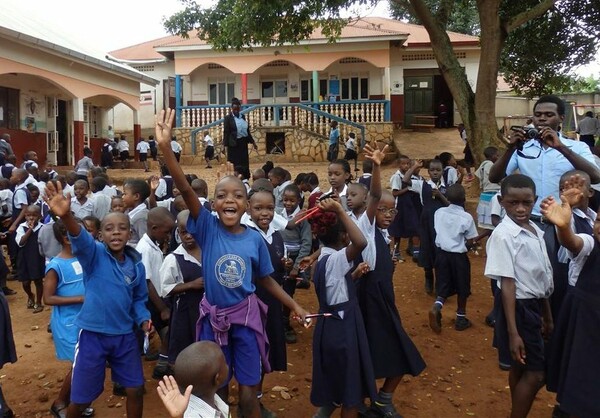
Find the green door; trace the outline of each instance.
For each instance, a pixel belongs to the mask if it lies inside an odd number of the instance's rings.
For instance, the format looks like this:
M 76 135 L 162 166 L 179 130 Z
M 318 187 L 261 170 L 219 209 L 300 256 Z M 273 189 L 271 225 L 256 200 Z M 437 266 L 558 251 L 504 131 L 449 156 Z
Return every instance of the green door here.
M 404 126 L 409 128 L 413 121 L 413 115 L 435 115 L 434 109 L 433 92 L 434 94 L 433 76 L 411 76 L 404 78 L 404 95 L 405 103 Z

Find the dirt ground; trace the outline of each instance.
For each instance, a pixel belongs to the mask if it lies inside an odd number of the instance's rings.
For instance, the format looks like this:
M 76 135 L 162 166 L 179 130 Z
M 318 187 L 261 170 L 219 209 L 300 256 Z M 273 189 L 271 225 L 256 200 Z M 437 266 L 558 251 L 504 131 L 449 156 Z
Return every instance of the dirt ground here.
M 427 313 L 434 299 L 423 291 L 423 271 L 410 260 L 397 265 L 394 277 L 396 299 L 405 329 L 413 339 L 427 363 L 427 368 L 418 378 L 405 377 L 394 396 L 394 402 L 403 417 L 459 417 L 463 416 L 508 417 L 510 405 L 507 373 L 499 370 L 496 351 L 491 347 L 493 330 L 484 324 L 484 319 L 492 305 L 489 280 L 483 277 L 485 253 L 481 250 L 478 255 L 471 253 L 472 273 L 472 294 L 468 306 L 468 316 L 474 323 L 473 327 L 460 333 L 453 329 L 455 298 L 450 299 L 445 308 L 443 321 L 444 329 L 440 335 L 435 335 L 428 327 Z M 19 417 L 37 417 L 50 416 L 49 408 L 58 391 L 69 364 L 56 361 L 51 334 L 46 333 L 50 312 L 49 307 L 37 315 L 26 309 L 26 297 L 17 282 L 11 281 L 8 286 L 18 291 L 17 295 L 8 297 L 10 306 L 18 359 L 15 364 L 6 365 L 0 373 L 0 381 L 9 404 Z M 305 330 L 297 326 L 298 342 L 288 346 L 288 371 L 269 375 L 265 378 L 263 403 L 280 417 L 293 418 L 310 418 L 315 408 L 310 403 L 312 329 Z M 430 158 L 442 151 L 449 150 L 462 159 L 462 145 L 455 130 L 445 130 L 430 134 L 414 134 L 404 131 L 395 141 L 402 152 L 414 158 Z M 105 391 L 94 404 L 97 417 L 125 417 L 125 399 L 112 396 L 110 380 L 107 376 Z M 158 383 L 150 378 L 154 362 L 144 362 L 144 369 L 147 376 L 144 417 L 153 418 L 168 417 L 155 391 Z M 550 417 L 554 396 L 541 389 L 533 407 L 530 417 Z M 285 164 L 294 177 L 299 172 L 315 171 L 320 177 L 322 186 L 327 187 L 326 164 Z M 311 312 L 316 312 L 318 307 L 313 288 L 296 292 L 298 302 Z M 206 179 L 212 192 L 217 169 L 207 170 L 197 167 L 184 167 L 186 172 L 194 172 Z M 108 173 L 118 181 L 128 177 L 144 177 L 143 170 L 112 170 Z M 383 170 L 384 186 L 396 168 L 388 165 Z M 472 191 L 466 208 L 473 213 L 477 201 Z M 284 393 L 271 390 L 277 385 L 289 389 Z

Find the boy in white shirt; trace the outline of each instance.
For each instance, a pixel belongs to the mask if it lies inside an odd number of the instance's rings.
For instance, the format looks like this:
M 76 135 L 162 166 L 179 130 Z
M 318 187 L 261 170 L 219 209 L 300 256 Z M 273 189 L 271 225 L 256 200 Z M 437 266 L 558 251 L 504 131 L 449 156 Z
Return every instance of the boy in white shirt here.
M 149 169 L 147 159 L 149 149 L 150 151 L 150 146 L 148 142 L 143 138 L 140 138 L 140 140 L 136 148 L 139 154 L 139 161 L 144 163 L 145 172 L 149 172 L 150 170 Z
M 178 143 L 176 138 L 174 135 L 171 139 L 171 148 L 175 156 L 178 163 L 180 160 L 182 150 L 182 146 Z
M 118 150 L 121 161 L 121 168 L 125 170 L 125 162 L 128 160 L 129 156 L 129 144 L 125 137 L 125 136 L 122 135 L 116 146 L 117 150 Z
M 212 168 L 211 164 L 210 163 L 211 160 L 215 159 L 215 153 L 214 142 L 212 138 L 209 134 L 209 131 L 205 131 L 205 135 L 203 140 L 205 144 L 205 153 L 204 157 L 207 164 L 206 168 Z M 220 162 L 219 160 L 219 156 L 217 153 L 216 158 L 218 163 Z

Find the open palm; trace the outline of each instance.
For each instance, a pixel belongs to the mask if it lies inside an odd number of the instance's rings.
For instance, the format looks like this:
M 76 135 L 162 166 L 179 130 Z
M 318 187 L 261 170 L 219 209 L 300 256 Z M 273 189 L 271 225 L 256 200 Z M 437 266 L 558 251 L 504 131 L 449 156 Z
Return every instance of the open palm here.
M 157 389 L 158 394 L 170 415 L 172 417 L 183 417 L 184 413 L 188 406 L 192 389 L 191 385 L 187 387 L 185 393 L 182 395 L 177 384 L 173 376 L 164 376 L 162 381 L 159 381 L 159 385 Z
M 551 196 L 543 200 L 541 204 L 541 211 L 544 217 L 556 226 L 560 228 L 570 225 L 571 215 L 571 207 L 568 202 L 565 196 L 561 194 L 561 205 Z
M 374 148 L 367 144 L 364 148 L 365 154 L 365 158 L 370 160 L 377 165 L 381 165 L 381 164 L 385 158 L 387 149 L 388 149 L 388 145 L 385 145 L 383 149 L 379 150 L 377 142 Z
M 61 183 L 57 182 L 56 188 L 52 182 L 48 182 L 45 190 L 46 194 L 44 198 L 50 209 L 57 217 L 62 217 L 69 213 L 71 209 L 71 197 L 69 193 L 64 197 Z

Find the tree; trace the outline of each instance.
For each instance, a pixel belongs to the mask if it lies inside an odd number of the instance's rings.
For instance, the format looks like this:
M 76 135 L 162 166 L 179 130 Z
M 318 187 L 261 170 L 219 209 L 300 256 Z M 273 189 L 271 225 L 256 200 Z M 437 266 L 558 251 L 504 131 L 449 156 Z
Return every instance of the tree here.
M 427 0 L 389 0 L 392 5 L 402 8 L 426 28 L 438 66 L 452 94 L 467 131 L 470 146 L 477 160 L 481 159 L 484 148 L 490 145 L 502 146 L 495 119 L 496 86 L 502 51 L 511 35 L 522 28 L 528 35 L 532 29 L 528 25 L 555 9 L 556 0 Z M 165 20 L 165 27 L 172 33 L 186 37 L 189 30 L 198 29 L 200 38 L 207 39 L 218 50 L 250 48 L 254 45 L 293 44 L 305 39 L 318 27 L 333 42 L 339 36 L 341 29 L 349 20 L 340 18 L 340 10 L 355 5 L 373 5 L 376 0 L 275 0 L 271 1 L 219 0 L 215 6 L 209 9 L 203 9 L 193 0 L 183 0 L 185 9 Z M 460 12 L 460 5 L 467 10 L 474 5 L 478 13 L 480 44 L 482 51 L 475 94 L 453 50 L 447 31 L 453 16 Z M 585 11 L 591 17 L 584 19 L 591 24 L 596 15 L 592 9 L 597 0 L 580 0 L 575 3 L 579 6 L 568 8 L 575 20 L 582 3 L 586 3 Z M 546 49 L 552 49 L 557 45 L 546 38 Z M 539 51 L 534 49 L 529 51 L 532 56 Z M 543 62 L 532 58 L 532 63 Z

